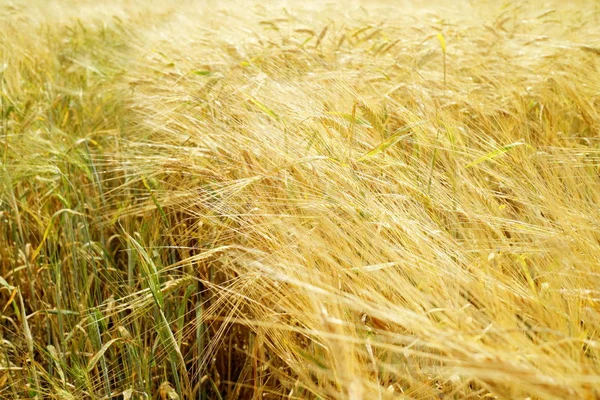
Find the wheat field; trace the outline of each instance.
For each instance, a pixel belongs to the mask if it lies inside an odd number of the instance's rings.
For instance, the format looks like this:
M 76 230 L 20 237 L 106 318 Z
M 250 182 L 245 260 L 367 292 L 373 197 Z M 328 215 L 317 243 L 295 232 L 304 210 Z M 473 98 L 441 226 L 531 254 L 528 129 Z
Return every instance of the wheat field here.
M 600 399 L 600 3 L 590 0 L 474 1 L 284 1 L 0 0 L 0 123 L 0 399 L 348 399 Z

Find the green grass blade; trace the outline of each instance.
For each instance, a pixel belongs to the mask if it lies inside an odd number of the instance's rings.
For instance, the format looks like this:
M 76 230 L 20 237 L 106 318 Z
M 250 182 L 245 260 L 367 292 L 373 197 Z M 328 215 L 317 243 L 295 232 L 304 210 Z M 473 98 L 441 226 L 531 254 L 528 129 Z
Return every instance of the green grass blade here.
M 248 99 L 264 113 L 276 121 L 280 121 L 280 116 L 274 111 L 270 108 L 253 97 L 251 97 Z
M 327 112 L 326 114 L 339 117 L 344 119 L 352 124 L 369 128 L 372 128 L 372 125 L 368 122 L 354 115 L 346 113 L 338 112 Z
M 406 132 L 417 126 L 421 125 L 427 121 L 421 121 L 416 123 L 408 125 L 404 127 L 399 129 L 389 137 L 378 145 L 366 153 L 357 160 L 359 162 L 372 157 L 381 153 L 408 136 L 412 135 L 412 131 L 402 135 Z
M 440 33 L 436 34 L 436 36 L 440 44 L 443 54 L 444 53 L 445 55 L 446 51 L 446 42 L 444 36 Z
M 531 147 L 527 144 L 522 142 L 516 142 L 497 148 L 490 152 L 466 165 L 465 168 L 469 168 L 487 161 L 494 159 L 503 155 L 512 149 L 523 145 Z
M 100 349 L 90 360 L 87 365 L 87 372 L 91 372 L 100 359 L 104 356 L 105 353 L 111 345 L 119 340 L 119 338 L 115 338 L 110 340 L 102 345 Z

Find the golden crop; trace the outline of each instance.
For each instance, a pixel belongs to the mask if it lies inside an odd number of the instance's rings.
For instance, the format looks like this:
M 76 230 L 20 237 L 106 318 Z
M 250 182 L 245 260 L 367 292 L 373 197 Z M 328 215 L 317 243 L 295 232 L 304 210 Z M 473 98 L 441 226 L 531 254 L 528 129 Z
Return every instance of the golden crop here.
M 595 399 L 600 397 L 600 9 L 597 1 L 575 0 L 416 2 L 385 1 L 178 1 L 0 0 L 0 398 L 109 399 L 487 399 Z

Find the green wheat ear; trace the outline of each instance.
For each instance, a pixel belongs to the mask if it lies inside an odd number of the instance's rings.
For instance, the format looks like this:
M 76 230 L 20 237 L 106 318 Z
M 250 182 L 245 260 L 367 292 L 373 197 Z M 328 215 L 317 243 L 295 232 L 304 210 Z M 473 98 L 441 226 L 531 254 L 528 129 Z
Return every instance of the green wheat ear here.
M 140 257 L 140 264 L 151 294 L 158 312 L 158 316 L 157 327 L 160 339 L 167 352 L 167 354 L 176 383 L 177 391 L 181 394 L 190 390 L 190 384 L 188 375 L 185 369 L 185 361 L 177 342 L 165 313 L 165 302 L 162 290 L 162 285 L 159 276 L 160 272 L 152 258 L 142 246 L 130 235 L 125 232 L 125 235 L 131 245 Z

